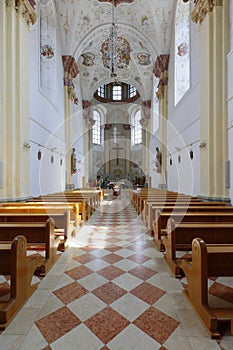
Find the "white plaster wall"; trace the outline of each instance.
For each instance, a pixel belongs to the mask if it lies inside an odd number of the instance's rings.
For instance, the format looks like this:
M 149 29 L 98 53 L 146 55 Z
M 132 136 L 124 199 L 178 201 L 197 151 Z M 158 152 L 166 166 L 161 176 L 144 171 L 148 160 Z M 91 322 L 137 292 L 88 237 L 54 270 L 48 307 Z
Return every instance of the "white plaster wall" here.
M 30 65 L 30 137 L 31 141 L 30 156 L 30 193 L 32 196 L 49 193 L 65 189 L 65 159 L 64 126 L 64 104 L 63 81 L 63 69 L 61 52 L 59 48 L 59 40 L 57 40 L 56 60 L 57 80 L 57 84 L 54 88 L 57 97 L 54 105 L 40 90 L 39 72 L 40 66 L 40 51 L 39 28 L 39 19 L 31 29 L 30 42 L 31 46 Z M 42 159 L 38 161 L 37 156 L 39 148 L 35 143 L 38 143 L 48 148 L 56 148 L 53 153 L 55 163 L 51 164 L 51 158 L 52 152 L 41 146 Z M 62 167 L 60 164 L 61 157 L 63 161 Z
M 190 72 L 191 79 L 190 88 L 176 106 L 174 104 L 174 54 L 177 50 L 174 49 L 174 31 L 173 34 L 173 43 L 171 47 L 169 68 L 169 72 L 168 111 L 167 136 L 167 179 L 168 189 L 171 190 L 194 195 L 198 195 L 200 186 L 200 150 L 199 146 L 200 142 L 200 125 L 199 121 L 200 115 L 200 95 L 199 70 L 200 66 L 199 53 L 199 25 L 191 23 L 190 44 L 191 53 Z M 188 145 L 192 143 L 192 149 L 194 153 L 194 157 L 191 161 L 189 155 L 190 148 Z M 172 154 L 173 163 L 170 167 L 169 154 Z M 178 162 L 178 153 L 181 157 L 181 163 Z
M 228 99 L 227 97 L 228 103 L 228 152 L 230 163 L 230 181 L 229 196 L 231 200 L 231 205 L 233 202 L 233 127 L 231 127 L 233 124 L 233 78 L 232 80 L 233 74 L 233 0 L 230 0 L 230 9 L 229 13 L 230 17 L 230 49 L 229 53 L 227 57 L 228 77 Z

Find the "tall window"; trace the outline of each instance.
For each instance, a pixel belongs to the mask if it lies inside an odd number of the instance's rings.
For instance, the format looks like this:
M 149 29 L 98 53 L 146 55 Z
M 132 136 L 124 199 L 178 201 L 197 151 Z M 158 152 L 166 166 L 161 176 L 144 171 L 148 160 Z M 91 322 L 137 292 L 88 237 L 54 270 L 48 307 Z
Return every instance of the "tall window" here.
M 101 143 L 101 118 L 100 113 L 96 110 L 94 110 L 93 113 L 93 118 L 95 121 L 95 123 L 92 128 L 93 142 L 93 144 L 97 144 L 100 145 Z
M 132 85 L 130 85 L 129 88 L 129 98 L 131 98 L 135 96 L 136 96 L 137 91 L 135 87 Z
M 134 114 L 132 122 L 133 126 L 133 143 L 136 144 L 141 144 L 142 142 L 142 126 L 140 122 L 141 118 L 142 119 L 141 111 L 140 109 Z
M 175 26 L 175 82 L 174 86 L 175 90 L 175 104 L 177 104 L 184 95 L 186 91 L 190 88 L 190 3 L 188 2 L 184 3 L 183 0 L 178 0 L 177 5 L 176 11 Z
M 122 89 L 121 85 L 115 85 L 112 90 L 113 100 L 118 101 L 122 100 Z
M 105 97 L 105 85 L 101 85 L 98 89 L 98 95 L 103 98 Z

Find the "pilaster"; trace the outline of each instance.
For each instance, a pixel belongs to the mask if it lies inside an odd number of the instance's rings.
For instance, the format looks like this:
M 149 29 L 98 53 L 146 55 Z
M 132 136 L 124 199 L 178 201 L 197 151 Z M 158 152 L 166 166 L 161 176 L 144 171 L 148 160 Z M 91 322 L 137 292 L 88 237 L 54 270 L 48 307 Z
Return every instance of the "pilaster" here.
M 66 55 L 62 57 L 64 70 L 64 112 L 65 130 L 66 152 L 66 188 L 69 189 L 73 187 L 72 173 L 71 168 L 71 157 L 73 145 L 73 136 L 72 132 L 73 128 L 72 121 L 72 102 L 77 102 L 76 99 L 77 99 L 74 88 L 73 79 L 77 76 L 79 72 L 77 64 L 74 58 L 70 55 Z
M 2 165 L 2 187 L 0 190 L 0 197 L 9 200 L 22 199 L 30 195 L 30 128 L 30 88 L 29 84 L 30 66 L 29 62 L 30 54 L 30 24 L 35 23 L 37 17 L 34 6 L 33 0 L 19 1 L 7 1 L 2 2 L 0 11 L 2 18 L 0 31 L 2 52 L 1 57 L 3 71 L 1 82 L 1 101 L 3 114 L 1 119 L 2 125 L 2 132 L 1 141 L 4 146 L 0 158 Z M 27 20 L 24 19 L 27 15 Z
M 201 171 L 200 178 L 200 197 L 212 200 L 227 200 L 228 195 L 228 191 L 225 184 L 226 172 L 227 148 L 228 141 L 227 136 L 226 80 L 226 58 L 225 33 L 224 26 L 228 25 L 228 20 L 224 17 L 223 4 L 223 0 L 198 0 L 192 14 L 193 21 L 200 23 L 200 53 L 201 57 L 200 84 L 200 135 L 201 141 L 207 146 L 200 148 L 200 167 Z
M 160 149 L 162 156 L 162 167 L 160 177 L 160 181 L 159 188 L 164 189 L 168 188 L 167 187 L 166 174 L 167 170 L 167 166 L 166 162 L 167 158 L 166 155 L 167 149 L 166 145 L 167 141 L 167 129 L 168 107 L 168 70 L 169 60 L 170 56 L 166 54 L 165 55 L 161 55 L 157 57 L 154 68 L 154 73 L 157 78 L 159 78 L 158 90 L 157 90 L 156 94 L 159 100 L 159 119 L 160 141 Z

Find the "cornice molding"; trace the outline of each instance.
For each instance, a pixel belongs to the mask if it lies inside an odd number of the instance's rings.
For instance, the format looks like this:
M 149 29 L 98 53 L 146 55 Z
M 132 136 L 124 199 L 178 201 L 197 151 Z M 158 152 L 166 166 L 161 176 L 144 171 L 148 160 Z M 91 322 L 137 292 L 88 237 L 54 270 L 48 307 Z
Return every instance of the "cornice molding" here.
M 198 0 L 196 3 L 194 8 L 192 12 L 191 13 L 191 18 L 193 22 L 201 24 L 207 15 L 208 14 L 212 12 L 215 6 L 222 6 L 223 4 L 223 0 Z

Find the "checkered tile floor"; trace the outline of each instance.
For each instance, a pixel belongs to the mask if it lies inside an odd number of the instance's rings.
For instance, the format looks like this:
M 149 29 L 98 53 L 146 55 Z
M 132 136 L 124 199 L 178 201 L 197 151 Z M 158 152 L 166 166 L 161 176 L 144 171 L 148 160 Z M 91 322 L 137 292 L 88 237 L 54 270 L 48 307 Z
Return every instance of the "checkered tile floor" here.
M 126 192 L 119 198 L 107 198 L 91 218 L 78 232 L 67 251 L 62 254 L 56 264 L 42 280 L 35 278 L 34 283 L 39 283 L 37 290 L 10 324 L 0 336 L 0 350 L 47 350 L 51 349 L 90 350 L 201 350 L 233 349 L 233 338 L 230 334 L 230 329 L 226 328 L 220 341 L 211 340 L 208 334 L 182 292 L 186 279 L 178 280 L 173 277 L 162 254 L 157 251 L 150 236 L 146 233 L 146 229 L 130 204 Z M 232 294 L 233 282 L 232 278 L 221 278 L 210 281 L 210 299 L 232 306 Z M 219 298 L 219 294 L 224 295 L 224 300 Z M 2 276 L 0 282 L 5 283 Z

